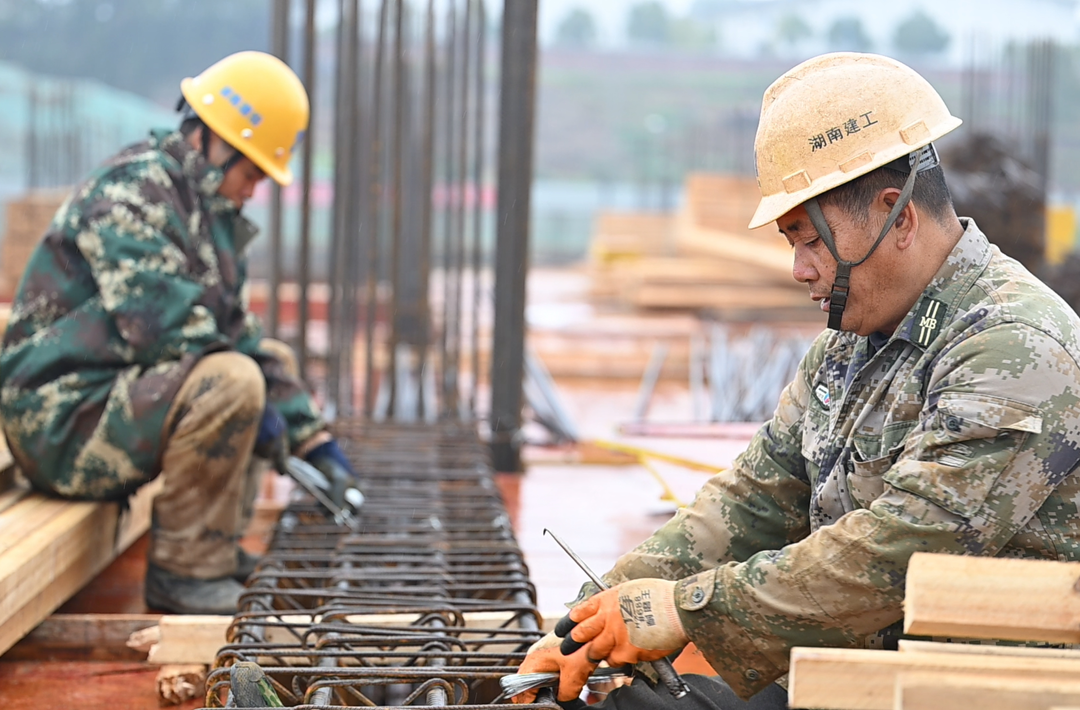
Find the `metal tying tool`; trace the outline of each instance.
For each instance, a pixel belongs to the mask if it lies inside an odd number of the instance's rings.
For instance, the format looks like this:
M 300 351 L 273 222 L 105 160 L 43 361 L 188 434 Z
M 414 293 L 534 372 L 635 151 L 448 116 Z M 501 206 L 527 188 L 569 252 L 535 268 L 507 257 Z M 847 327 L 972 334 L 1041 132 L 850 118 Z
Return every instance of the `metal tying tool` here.
M 650 663 L 672 696 L 677 699 L 685 697 L 689 692 L 689 688 L 679 675 L 669 660 L 661 659 Z M 595 584 L 602 590 L 609 589 L 609 585 L 605 583 L 601 577 L 594 573 L 591 569 L 573 550 L 551 531 L 545 528 L 543 533 L 550 536 L 569 556 L 588 577 Z

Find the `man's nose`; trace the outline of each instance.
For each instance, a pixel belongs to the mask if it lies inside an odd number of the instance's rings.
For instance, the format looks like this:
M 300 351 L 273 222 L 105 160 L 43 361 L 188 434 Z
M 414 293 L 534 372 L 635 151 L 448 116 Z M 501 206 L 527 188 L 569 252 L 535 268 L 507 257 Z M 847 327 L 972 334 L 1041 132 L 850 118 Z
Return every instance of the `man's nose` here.
M 808 283 L 817 280 L 819 276 L 817 271 L 813 264 L 807 249 L 801 245 L 797 245 L 794 249 L 792 272 L 793 278 L 800 283 Z

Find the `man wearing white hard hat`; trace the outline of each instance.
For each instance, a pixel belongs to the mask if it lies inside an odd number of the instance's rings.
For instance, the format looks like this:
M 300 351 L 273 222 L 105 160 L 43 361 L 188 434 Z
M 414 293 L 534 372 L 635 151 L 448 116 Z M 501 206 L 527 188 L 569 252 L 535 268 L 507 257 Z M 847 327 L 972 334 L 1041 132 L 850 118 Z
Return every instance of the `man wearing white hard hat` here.
M 687 676 L 691 695 L 678 701 L 643 677 L 611 693 L 604 705 L 612 707 L 782 708 L 787 698 L 780 686 L 792 646 L 896 648 L 908 561 L 915 551 L 1080 561 L 1080 477 L 1080 320 L 1048 287 L 991 244 L 973 221 L 956 216 L 933 142 L 961 125 L 927 81 L 900 62 L 877 55 L 838 53 L 813 58 L 784 74 L 765 93 L 755 147 L 761 201 L 750 227 L 774 223 L 793 250 L 793 275 L 828 315 L 828 327 L 814 342 L 770 419 L 731 468 L 713 477 L 690 504 L 605 574 L 610 590 L 586 589 L 555 634 L 540 641 L 521 665 L 521 672 L 559 671 L 558 700 L 572 705 L 597 663 L 632 664 L 668 656 L 693 641 L 720 677 Z
M 164 485 L 154 501 L 144 598 L 150 607 L 178 613 L 235 614 L 243 584 L 258 562 L 237 544 L 250 510 L 260 467 L 252 454 L 279 459 L 285 449 L 307 459 L 333 481 L 355 475 L 297 375 L 291 352 L 280 343 L 265 340 L 243 296 L 247 270 L 246 249 L 257 230 L 239 212 L 265 176 L 287 186 L 293 178 L 288 163 L 308 126 L 309 102 L 302 83 L 285 63 L 262 52 L 239 52 L 182 81 L 180 130 L 153 130 L 148 140 L 120 151 L 75 188 L 32 255 L 18 289 L 0 355 L 0 420 L 17 464 L 36 489 L 66 498 L 121 501 L 161 474 Z

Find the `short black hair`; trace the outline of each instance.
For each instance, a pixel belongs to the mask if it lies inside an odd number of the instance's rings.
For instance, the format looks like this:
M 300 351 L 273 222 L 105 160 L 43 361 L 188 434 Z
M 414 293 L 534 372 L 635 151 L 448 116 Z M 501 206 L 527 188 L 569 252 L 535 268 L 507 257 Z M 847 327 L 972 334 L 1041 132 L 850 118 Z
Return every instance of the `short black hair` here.
M 818 199 L 821 204 L 830 204 L 840 209 L 850 217 L 864 223 L 868 220 L 870 204 L 882 190 L 889 188 L 903 189 L 908 174 L 887 166 L 883 166 L 824 193 Z M 942 167 L 938 165 L 917 174 L 911 200 L 932 218 L 940 221 L 954 214 L 952 197 L 947 185 Z
M 203 121 L 197 117 L 185 117 L 182 121 L 179 127 L 179 131 L 185 138 L 204 125 Z

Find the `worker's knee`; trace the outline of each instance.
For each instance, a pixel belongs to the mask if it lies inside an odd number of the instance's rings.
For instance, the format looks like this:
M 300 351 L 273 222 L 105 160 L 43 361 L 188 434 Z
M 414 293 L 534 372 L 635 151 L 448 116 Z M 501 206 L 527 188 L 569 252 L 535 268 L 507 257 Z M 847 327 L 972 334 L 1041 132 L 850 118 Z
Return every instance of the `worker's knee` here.
M 238 352 L 222 352 L 206 355 L 193 370 L 191 377 L 200 377 L 205 385 L 221 392 L 222 395 L 248 406 L 261 410 L 265 403 L 266 387 L 264 377 L 258 365 L 252 358 Z
M 181 417 L 190 417 L 198 413 L 200 418 L 210 417 L 214 419 L 240 417 L 257 421 L 265 405 L 266 386 L 261 370 L 252 358 L 237 352 L 220 352 L 207 355 L 196 364 L 180 389 L 167 419 L 168 429 L 172 428 Z
M 293 349 L 288 345 L 282 341 L 270 338 L 263 338 L 260 342 L 259 349 L 263 352 L 273 357 L 279 361 L 288 375 L 295 378 L 299 378 L 299 367 L 297 358 Z

